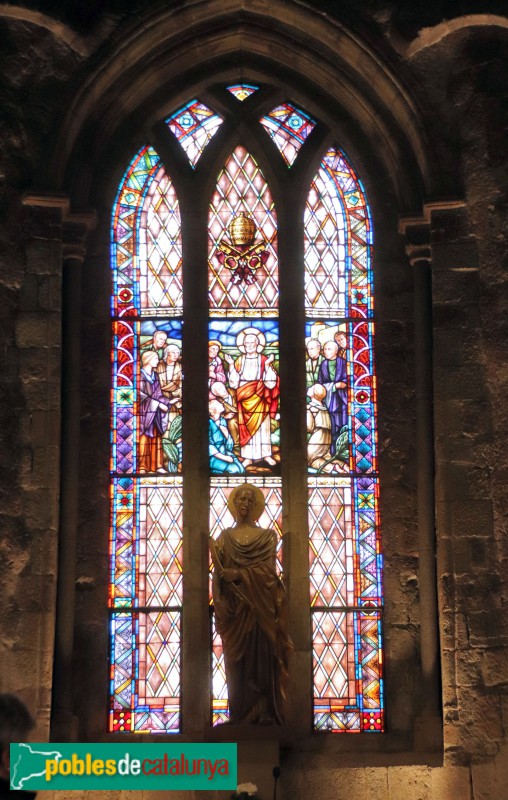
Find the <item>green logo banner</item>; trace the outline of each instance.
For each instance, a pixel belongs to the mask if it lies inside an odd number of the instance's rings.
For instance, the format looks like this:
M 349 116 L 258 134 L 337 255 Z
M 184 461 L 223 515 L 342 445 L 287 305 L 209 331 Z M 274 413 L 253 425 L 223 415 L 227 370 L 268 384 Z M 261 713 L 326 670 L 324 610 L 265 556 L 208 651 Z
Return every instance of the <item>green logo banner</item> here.
M 228 790 L 235 789 L 237 784 L 237 745 L 230 743 L 210 744 L 188 743 L 91 744 L 18 743 L 10 745 L 10 786 L 16 790 L 116 790 L 120 789 L 133 790 Z

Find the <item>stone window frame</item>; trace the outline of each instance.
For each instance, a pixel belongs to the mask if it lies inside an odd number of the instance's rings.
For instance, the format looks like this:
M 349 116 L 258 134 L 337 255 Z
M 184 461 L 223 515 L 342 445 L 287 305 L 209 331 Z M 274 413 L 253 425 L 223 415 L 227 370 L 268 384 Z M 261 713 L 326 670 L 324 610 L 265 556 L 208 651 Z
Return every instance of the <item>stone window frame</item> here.
M 70 214 L 68 202 L 32 196 L 25 199 L 25 204 L 45 209 L 58 209 L 62 215 L 64 235 L 63 259 L 64 267 L 64 365 L 62 451 L 62 501 L 61 530 L 78 527 L 79 505 L 76 489 L 79 479 L 79 466 L 72 454 L 75 450 L 72 443 L 79 437 L 79 411 L 82 375 L 76 356 L 81 335 L 80 315 L 74 312 L 83 302 L 81 265 L 85 257 L 84 241 L 94 224 L 94 214 Z M 428 442 L 432 421 L 432 415 L 429 391 L 429 303 L 424 301 L 429 299 L 430 259 L 428 248 L 410 243 L 407 248 L 414 266 L 415 294 L 416 362 L 418 366 L 416 381 L 417 407 L 417 438 L 419 442 Z M 422 647 L 422 672 L 433 697 L 433 713 L 425 713 L 415 720 L 415 741 L 411 749 L 420 754 L 438 750 L 439 705 L 437 687 L 440 678 L 436 674 L 437 641 L 431 613 L 428 613 L 427 628 L 423 621 L 421 638 L 436 643 L 435 647 Z M 59 610 L 55 667 L 55 677 L 67 672 L 67 679 L 59 680 L 55 696 L 55 729 L 76 729 L 74 688 L 68 678 L 68 668 L 62 666 L 69 663 L 69 653 L 63 642 L 73 639 L 74 612 L 66 602 Z M 347 754 L 383 753 L 385 758 L 397 759 L 396 753 L 407 749 L 407 741 L 389 731 L 375 738 L 381 745 L 374 742 L 374 737 L 341 735 L 333 736 L 333 750 Z M 421 545 L 432 555 L 434 526 L 432 509 L 433 485 L 428 479 L 433 461 L 432 448 L 422 446 L 418 468 L 418 512 L 427 518 L 427 525 L 419 524 L 419 531 L 426 530 L 427 541 Z M 77 560 L 78 537 L 61 536 L 60 562 L 68 566 L 60 570 L 59 597 L 72 595 L 77 573 L 69 565 Z M 425 569 L 429 598 L 434 594 L 435 578 L 432 574 L 433 555 L 426 561 L 420 562 L 420 582 Z M 299 715 L 300 723 L 295 739 L 312 750 L 317 739 L 301 724 L 306 715 Z M 427 226 L 424 219 L 401 221 L 401 230 L 408 235 Z M 335 131 L 320 132 L 322 147 L 316 147 L 313 158 L 318 160 L 327 143 L 337 138 Z M 198 547 L 193 556 L 188 552 L 186 557 L 196 559 L 202 571 L 206 550 Z M 183 729 L 182 738 L 201 738 L 204 732 L 201 725 L 199 730 Z M 110 222 L 106 215 L 92 236 L 92 242 L 97 234 L 104 239 L 104 226 Z M 231 135 L 217 141 L 224 151 L 230 150 Z M 196 671 L 208 668 L 202 664 L 190 670 L 188 684 L 194 683 Z M 294 744 L 294 731 L 288 740 L 287 731 L 281 733 L 281 744 Z M 105 249 L 98 248 L 89 261 L 103 260 Z M 214 728 L 204 735 L 212 739 L 221 738 L 221 732 Z M 195 518 L 189 524 L 203 530 L 203 519 Z M 194 714 L 187 708 L 187 717 L 201 718 L 197 707 Z M 311 176 L 314 165 L 311 160 L 305 166 Z M 294 558 L 294 548 L 288 547 L 289 559 Z M 93 579 L 101 582 L 100 569 Z M 203 319 L 207 319 L 208 309 L 202 309 Z M 212 154 L 214 161 L 221 158 L 217 152 Z M 238 738 L 249 737 L 248 732 L 242 732 Z M 305 575 L 298 575 L 298 581 L 305 581 Z M 78 591 L 85 586 L 78 580 Z M 194 692 L 194 700 L 203 700 Z M 184 682 L 184 696 L 189 691 Z M 282 241 L 281 248 L 290 246 Z M 250 132 L 244 131 L 248 141 Z M 208 627 L 208 619 L 201 622 Z M 201 444 L 196 440 L 196 449 Z M 283 257 L 289 258 L 287 251 Z

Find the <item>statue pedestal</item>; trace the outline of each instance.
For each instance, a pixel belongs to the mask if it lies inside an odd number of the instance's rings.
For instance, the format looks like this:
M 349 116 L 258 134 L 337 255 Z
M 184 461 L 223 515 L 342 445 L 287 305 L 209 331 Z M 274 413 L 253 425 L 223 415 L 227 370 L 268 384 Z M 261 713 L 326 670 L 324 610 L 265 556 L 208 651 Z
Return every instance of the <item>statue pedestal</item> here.
M 280 766 L 280 740 L 287 729 L 271 726 L 267 727 L 258 725 L 244 726 L 231 726 L 227 725 L 214 728 L 214 740 L 233 742 L 237 742 L 238 763 L 237 784 L 251 783 L 257 786 L 258 790 L 257 795 L 258 800 L 273 800 L 274 792 L 274 784 L 273 769 Z M 229 800 L 232 792 L 217 792 L 217 800 Z
M 272 800 L 274 783 L 273 772 L 273 767 L 279 767 L 279 739 L 265 739 L 267 740 L 249 741 L 238 741 L 238 773 L 237 780 L 238 784 L 245 783 L 254 783 L 258 788 L 258 800 Z

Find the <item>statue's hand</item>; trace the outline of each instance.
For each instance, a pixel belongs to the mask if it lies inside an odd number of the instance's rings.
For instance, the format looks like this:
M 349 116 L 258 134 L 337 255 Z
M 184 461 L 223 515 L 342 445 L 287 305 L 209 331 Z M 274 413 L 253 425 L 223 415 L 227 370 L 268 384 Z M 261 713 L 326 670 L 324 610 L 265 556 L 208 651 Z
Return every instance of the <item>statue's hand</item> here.
M 228 582 L 232 582 L 240 579 L 240 571 L 236 569 L 232 568 L 225 568 L 220 572 L 220 576 L 224 581 Z

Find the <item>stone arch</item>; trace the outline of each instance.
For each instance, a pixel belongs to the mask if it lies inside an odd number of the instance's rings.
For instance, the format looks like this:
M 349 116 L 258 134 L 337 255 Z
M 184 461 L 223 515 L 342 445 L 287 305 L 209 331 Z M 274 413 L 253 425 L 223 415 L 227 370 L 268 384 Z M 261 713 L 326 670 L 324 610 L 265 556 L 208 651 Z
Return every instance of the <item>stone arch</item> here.
M 348 151 L 369 154 L 402 212 L 420 208 L 422 200 L 451 193 L 443 182 L 439 153 L 434 149 L 428 123 L 420 110 L 416 92 L 399 75 L 375 44 L 370 45 L 339 23 L 298 3 L 282 0 L 259 6 L 236 0 L 225 9 L 219 0 L 171 9 L 161 9 L 146 14 L 144 20 L 118 29 L 108 55 L 96 61 L 81 89 L 71 97 L 47 162 L 45 184 L 53 190 L 69 192 L 76 206 L 89 206 L 93 192 L 94 170 L 82 168 L 84 152 L 88 163 L 110 162 L 112 142 L 117 153 L 119 143 L 131 139 L 133 130 L 146 130 L 167 111 L 167 96 L 171 92 L 173 104 L 200 90 L 211 73 L 220 76 L 242 72 L 265 82 L 275 73 L 281 86 L 289 87 L 295 100 L 311 110 L 319 107 L 321 117 L 330 126 L 339 130 Z

